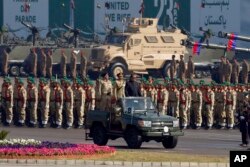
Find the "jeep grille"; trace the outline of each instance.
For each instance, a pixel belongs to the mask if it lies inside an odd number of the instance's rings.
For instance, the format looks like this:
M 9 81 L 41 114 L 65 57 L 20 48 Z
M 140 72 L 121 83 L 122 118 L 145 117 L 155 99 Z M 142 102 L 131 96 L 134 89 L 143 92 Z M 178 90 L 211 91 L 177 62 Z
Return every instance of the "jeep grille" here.
M 158 122 L 152 122 L 152 127 L 165 127 L 163 126 L 173 127 L 173 123 L 171 122 L 166 122 L 160 121 Z

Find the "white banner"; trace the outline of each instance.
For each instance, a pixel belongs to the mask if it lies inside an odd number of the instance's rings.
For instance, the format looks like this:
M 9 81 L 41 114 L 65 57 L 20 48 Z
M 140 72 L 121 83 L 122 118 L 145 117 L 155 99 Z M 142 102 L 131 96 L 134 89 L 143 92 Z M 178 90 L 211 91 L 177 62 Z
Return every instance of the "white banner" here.
M 14 32 L 18 37 L 22 37 L 27 38 L 27 36 L 31 34 L 31 31 L 22 24 L 21 25 L 21 21 L 32 25 L 33 26 L 37 26 L 40 31 L 41 38 L 45 36 L 48 30 L 49 21 L 49 17 L 48 0 L 3 0 L 3 22 L 5 26 L 9 27 L 9 31 Z
M 201 26 L 204 30 L 211 29 L 214 34 L 217 35 L 219 31 L 228 32 L 240 33 L 241 18 L 240 5 L 240 0 L 191 0 L 191 32 L 197 34 L 201 34 L 203 33 L 198 30 Z M 227 40 L 224 40 L 220 38 L 213 37 L 210 41 L 215 43 L 222 44 L 226 44 Z
M 123 23 L 122 22 L 123 18 L 141 17 L 139 12 L 141 8 L 141 5 L 142 1 L 140 0 L 95 0 L 94 7 L 94 30 L 96 33 L 105 35 L 105 30 L 108 25 L 111 29 L 115 27 L 119 29 L 118 30 L 122 31 L 123 27 Z

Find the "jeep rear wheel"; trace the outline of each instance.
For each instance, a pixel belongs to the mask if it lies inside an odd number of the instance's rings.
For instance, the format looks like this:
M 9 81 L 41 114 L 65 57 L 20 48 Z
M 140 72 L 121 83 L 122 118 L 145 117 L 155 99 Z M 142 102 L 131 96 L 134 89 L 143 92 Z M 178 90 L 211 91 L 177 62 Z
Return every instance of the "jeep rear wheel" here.
M 137 129 L 135 128 L 130 128 L 126 130 L 125 135 L 125 141 L 126 141 L 129 148 L 136 149 L 140 148 L 142 143 L 142 138 Z
M 96 144 L 100 146 L 103 146 L 107 144 L 108 140 L 108 136 L 107 136 L 105 128 L 101 125 L 95 125 L 92 129 L 92 133 L 91 131 L 93 138 L 94 144 Z
M 162 146 L 163 144 L 164 148 L 168 149 L 171 148 L 169 149 L 175 148 L 178 142 L 178 137 L 175 136 L 171 136 L 162 140 Z

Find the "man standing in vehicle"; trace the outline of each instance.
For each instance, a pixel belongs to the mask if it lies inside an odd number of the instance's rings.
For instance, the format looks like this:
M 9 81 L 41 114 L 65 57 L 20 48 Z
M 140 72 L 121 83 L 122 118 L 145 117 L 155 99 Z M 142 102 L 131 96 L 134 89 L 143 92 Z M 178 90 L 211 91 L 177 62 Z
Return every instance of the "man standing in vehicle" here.
M 138 82 L 136 82 L 136 74 L 131 74 L 130 79 L 127 83 L 126 81 L 125 89 L 125 93 L 126 97 L 140 97 L 142 96 L 140 91 L 140 87 Z

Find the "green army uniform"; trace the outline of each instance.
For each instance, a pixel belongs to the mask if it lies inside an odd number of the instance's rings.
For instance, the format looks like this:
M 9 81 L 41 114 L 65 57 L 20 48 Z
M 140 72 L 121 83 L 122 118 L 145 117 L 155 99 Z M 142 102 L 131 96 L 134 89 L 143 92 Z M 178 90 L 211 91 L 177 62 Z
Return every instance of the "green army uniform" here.
M 79 80 L 76 81 L 76 86 L 74 88 L 74 109 L 75 107 L 74 111 L 76 116 L 75 118 L 77 119 L 76 121 L 77 123 L 76 128 L 81 128 L 83 126 L 84 120 L 84 115 L 85 103 L 86 95 L 85 91 L 82 87 L 83 83 Z
M 2 106 L 3 106 L 6 118 L 5 123 L 3 123 L 7 126 L 9 126 L 12 121 L 13 117 L 13 88 L 11 84 L 11 81 L 9 77 L 5 77 L 4 79 L 4 83 L 2 85 Z
M 27 93 L 25 87 L 24 89 L 24 84 L 22 80 L 20 78 L 18 82 L 19 84 L 18 83 L 17 94 L 17 101 L 18 117 L 19 117 L 18 120 L 18 124 L 19 126 L 23 126 L 25 122 L 26 118 L 26 113 L 25 108 L 26 110 L 27 97 Z
M 192 89 L 191 96 L 192 102 L 191 106 L 191 110 L 194 115 L 194 125 L 195 125 L 197 129 L 201 127 L 202 119 L 202 104 L 203 104 L 202 100 L 203 100 L 202 96 L 202 92 L 200 90 L 198 85 L 195 85 L 195 88 Z
M 38 90 L 36 86 L 35 87 L 35 82 L 34 78 L 28 78 L 27 80 L 28 84 L 27 89 L 27 103 L 29 118 L 29 126 L 31 127 L 35 127 L 35 125 L 37 122 L 37 114 L 38 98 Z
M 40 126 L 41 128 L 45 128 L 47 125 L 49 117 L 49 113 L 50 99 L 50 91 L 51 91 L 49 87 L 45 78 L 40 78 L 40 80 L 38 90 L 38 95 L 40 111 L 41 119 Z
M 64 104 L 65 108 L 64 108 L 66 112 L 66 119 L 67 123 L 66 124 L 66 128 L 68 128 L 72 127 L 73 121 L 73 110 L 74 96 L 73 91 L 71 87 L 71 82 L 68 80 L 66 80 L 65 83 L 65 89 L 63 90 L 64 96 L 63 95 Z

